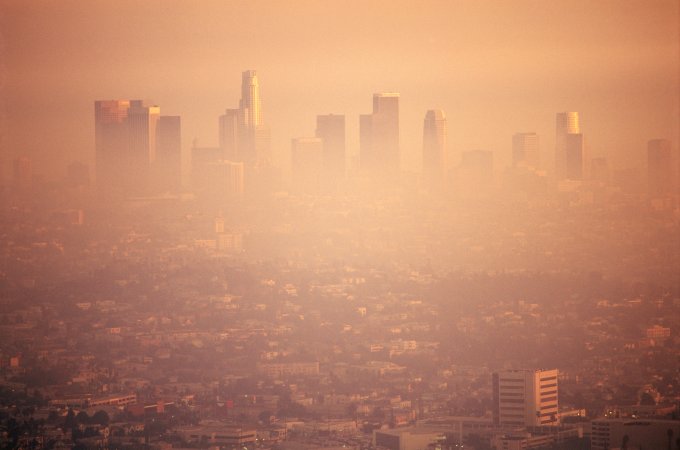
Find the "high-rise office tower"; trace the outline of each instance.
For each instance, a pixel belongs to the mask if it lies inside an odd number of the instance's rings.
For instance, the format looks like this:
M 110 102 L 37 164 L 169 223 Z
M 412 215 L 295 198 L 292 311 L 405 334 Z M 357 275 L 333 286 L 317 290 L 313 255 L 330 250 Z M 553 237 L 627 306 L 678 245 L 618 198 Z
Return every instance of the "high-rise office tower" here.
M 243 115 L 241 116 L 242 124 L 246 127 L 256 127 L 261 125 L 261 108 L 259 87 L 259 83 L 256 71 L 252 70 L 242 72 L 241 97 L 239 104 L 239 109 Z
M 492 374 L 493 420 L 495 425 L 504 426 L 530 426 L 555 425 L 559 423 L 558 414 L 558 369 L 550 370 L 504 370 Z
M 584 177 L 584 165 L 585 161 L 584 148 L 584 141 L 582 133 L 570 133 L 566 135 L 565 157 L 564 178 L 571 180 L 582 180 Z
M 224 159 L 232 161 L 237 161 L 238 157 L 239 131 L 239 109 L 227 109 L 224 115 L 219 117 L 219 145 L 222 150 Z
M 360 152 L 362 167 L 375 175 L 381 175 L 394 174 L 399 168 L 400 162 L 399 139 L 399 93 L 375 93 L 373 97 L 373 114 L 360 116 Z
M 149 106 L 141 100 L 107 100 L 103 101 L 95 101 L 95 144 L 97 184 L 101 191 L 125 195 L 139 195 L 146 194 L 153 190 L 152 175 L 155 171 L 158 148 L 157 141 L 159 137 L 157 128 L 160 120 L 160 108 L 156 106 Z M 169 119 L 167 128 L 176 130 L 162 133 L 164 142 L 172 140 L 167 136 L 173 136 L 177 130 L 177 119 Z M 168 152 L 177 152 L 176 147 Z
M 363 170 L 367 170 L 375 165 L 375 159 L 372 148 L 373 146 L 372 123 L 373 122 L 371 114 L 363 114 L 359 116 L 359 135 L 360 153 L 359 157 L 360 161 L 360 165 Z
M 179 116 L 160 116 L 157 127 L 156 146 L 157 144 L 156 158 L 154 169 L 154 176 L 153 189 L 158 192 L 175 191 L 181 189 L 181 121 Z
M 270 152 L 270 132 L 268 127 L 263 123 L 258 75 L 253 69 L 242 72 L 241 95 L 238 109 L 227 109 L 224 114 L 219 117 L 219 146 L 221 153 L 219 160 L 245 162 L 246 177 L 250 186 L 247 190 L 258 190 L 257 185 L 263 183 L 261 179 L 267 171 L 271 157 Z
M 445 115 L 442 110 L 428 110 L 424 119 L 423 140 L 422 169 L 425 184 L 432 187 L 437 186 L 441 186 L 445 178 L 447 167 L 447 123 Z
M 648 141 L 647 152 L 647 169 L 648 191 L 649 195 L 655 197 L 661 197 L 671 195 L 673 188 L 673 169 L 671 148 L 670 141 L 663 139 L 654 139 Z
M 296 138 L 292 139 L 291 154 L 291 165 L 293 181 L 293 188 L 297 193 L 314 194 L 320 192 L 323 164 L 323 140 L 319 138 Z
M 567 178 L 567 164 L 568 155 L 569 135 L 580 133 L 579 117 L 578 112 L 564 112 L 556 114 L 556 138 L 555 165 L 556 177 L 560 180 Z M 572 138 L 572 144 L 576 143 Z M 574 159 L 572 154 L 572 161 Z
M 263 124 L 261 106 L 259 83 L 256 71 L 252 70 L 247 70 L 242 73 L 241 98 L 239 102 L 237 160 L 246 162 L 247 164 L 252 165 L 267 162 L 270 157 L 269 153 L 270 141 L 269 129 Z M 225 115 L 229 116 L 229 112 Z
M 129 141 L 128 114 L 131 102 L 126 100 L 95 101 L 95 145 L 96 175 L 97 185 L 101 191 L 119 191 L 118 187 L 122 188 L 129 183 L 126 167 L 130 164 L 129 159 L 130 150 Z
M 329 114 L 327 115 L 318 115 L 317 118 L 315 136 L 322 140 L 323 150 L 323 177 L 326 187 L 335 187 L 345 176 L 346 157 L 345 138 L 345 115 L 340 115 Z
M 533 132 L 528 132 L 526 133 L 517 133 L 513 135 L 512 142 L 512 161 L 513 167 L 517 168 L 524 167 L 522 168 L 538 169 L 540 164 L 539 145 L 539 139 L 537 134 Z

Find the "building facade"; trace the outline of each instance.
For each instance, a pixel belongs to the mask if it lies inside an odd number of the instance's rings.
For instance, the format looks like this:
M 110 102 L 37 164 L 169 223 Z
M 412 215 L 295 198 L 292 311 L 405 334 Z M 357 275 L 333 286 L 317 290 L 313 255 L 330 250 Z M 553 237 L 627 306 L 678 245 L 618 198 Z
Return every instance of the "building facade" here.
M 431 187 L 440 186 L 444 181 L 447 168 L 447 123 L 445 115 L 442 110 L 428 110 L 424 119 L 423 136 L 423 141 L 422 168 L 424 184 Z
M 360 155 L 362 168 L 372 175 L 393 175 L 398 171 L 400 164 L 399 133 L 399 93 L 375 93 L 373 97 L 373 114 L 360 116 Z
M 569 139 L 569 135 L 572 135 L 581 133 L 580 129 L 579 116 L 578 112 L 562 112 L 556 114 L 556 138 L 555 161 L 555 173 L 558 180 L 562 180 L 567 178 L 567 167 Z
M 558 372 L 556 368 L 551 370 L 506 370 L 497 372 L 492 375 L 493 409 L 493 416 L 494 424 L 500 426 L 520 426 L 527 427 L 531 426 L 554 425 L 559 424 L 558 411 Z
M 540 164 L 539 143 L 539 136 L 534 132 L 514 133 L 512 140 L 512 164 L 514 168 L 521 168 L 538 169 Z
M 159 106 L 145 104 L 143 100 L 104 100 L 95 102 L 95 153 L 97 186 L 101 192 L 127 196 L 145 195 L 163 190 L 170 185 L 178 186 L 181 167 L 181 140 L 179 116 L 161 118 Z

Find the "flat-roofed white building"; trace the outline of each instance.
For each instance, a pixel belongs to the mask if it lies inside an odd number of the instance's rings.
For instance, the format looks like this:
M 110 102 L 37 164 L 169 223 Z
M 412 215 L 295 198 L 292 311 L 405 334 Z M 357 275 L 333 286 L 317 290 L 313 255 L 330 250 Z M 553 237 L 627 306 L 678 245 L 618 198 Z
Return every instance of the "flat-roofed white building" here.
M 558 369 L 550 370 L 505 370 L 494 373 L 492 377 L 493 399 L 494 404 L 493 413 L 494 424 L 501 426 L 530 426 L 555 425 L 559 423 L 558 408 Z

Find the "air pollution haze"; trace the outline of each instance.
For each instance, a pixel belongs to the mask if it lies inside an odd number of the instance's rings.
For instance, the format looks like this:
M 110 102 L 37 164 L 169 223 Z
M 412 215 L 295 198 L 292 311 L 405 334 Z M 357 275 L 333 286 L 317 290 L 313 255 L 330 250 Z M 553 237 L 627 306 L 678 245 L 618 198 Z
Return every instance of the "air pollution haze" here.
M 440 1 L 69 1 L 51 2 L 7 0 L 0 4 L 0 448 L 152 448 L 428 450 L 680 448 L 680 3 L 668 0 Z
M 591 150 L 620 167 L 643 162 L 646 142 L 652 137 L 668 137 L 677 148 L 678 124 L 678 6 L 676 1 L 582 1 L 448 2 L 352 2 L 231 2 L 203 1 L 200 6 L 178 1 L 56 2 L 4 2 L 0 10 L 2 17 L 4 144 L 11 156 L 29 154 L 39 171 L 54 177 L 66 163 L 76 159 L 92 163 L 93 128 L 82 126 L 91 118 L 93 98 L 143 98 L 159 104 L 166 113 L 183 116 L 183 149 L 195 139 L 203 145 L 216 145 L 217 115 L 239 98 L 239 72 L 250 68 L 258 70 L 262 79 L 262 97 L 267 122 L 271 124 L 273 149 L 278 162 L 287 163 L 290 137 L 313 134 L 316 114 L 335 112 L 346 114 L 349 154 L 358 154 L 358 115 L 370 108 L 370 95 L 375 92 L 401 92 L 403 160 L 405 170 L 420 171 L 421 119 L 427 109 L 442 108 L 450 118 L 449 144 L 454 154 L 478 148 L 493 151 L 501 164 L 509 163 L 509 136 L 519 131 L 537 131 L 545 149 L 553 148 L 555 111 L 580 111 Z

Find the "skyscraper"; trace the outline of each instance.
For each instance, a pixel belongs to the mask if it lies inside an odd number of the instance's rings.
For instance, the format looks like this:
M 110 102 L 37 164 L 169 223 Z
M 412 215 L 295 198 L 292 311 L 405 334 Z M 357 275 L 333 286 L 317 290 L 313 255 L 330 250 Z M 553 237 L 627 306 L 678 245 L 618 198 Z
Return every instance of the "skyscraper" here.
M 555 162 L 555 169 L 556 177 L 560 180 L 567 178 L 568 140 L 569 135 L 580 133 L 579 117 L 578 112 L 564 112 L 556 114 L 556 139 Z M 572 145 L 575 145 L 575 140 L 572 140 Z M 574 159 L 574 155 L 572 155 L 572 162 Z
M 219 145 L 222 150 L 223 158 L 227 160 L 234 161 L 238 161 L 239 128 L 239 109 L 227 109 L 224 115 L 219 117 Z
M 539 139 L 537 134 L 533 132 L 527 132 L 525 133 L 517 133 L 513 135 L 512 142 L 512 161 L 513 167 L 517 168 L 524 167 L 522 168 L 538 169 L 540 164 L 539 145 Z
M 268 161 L 270 157 L 269 152 L 270 140 L 269 129 L 263 123 L 262 118 L 259 81 L 255 70 L 247 70 L 242 73 L 241 98 L 239 102 L 238 119 L 238 133 L 237 160 L 242 161 L 250 165 L 263 163 Z M 229 112 L 225 115 L 229 116 Z
M 127 166 L 130 164 L 128 160 L 130 151 L 129 144 L 129 131 L 127 122 L 130 105 L 130 100 L 95 101 L 95 150 L 97 186 L 103 191 L 115 191 L 119 182 L 124 183 L 120 178 L 126 178 Z
M 95 142 L 97 185 L 104 192 L 126 195 L 139 195 L 146 194 L 153 188 L 152 175 L 157 158 L 157 128 L 160 118 L 160 107 L 145 104 L 142 100 L 107 100 L 103 101 L 95 101 Z M 163 142 L 169 141 L 169 136 L 175 132 L 163 132 Z M 178 121 L 176 119 L 169 119 L 168 124 Z M 163 128 L 174 128 L 177 132 L 176 123 L 172 127 L 168 126 Z M 176 152 L 178 148 L 174 148 L 168 152 Z
M 584 177 L 584 165 L 585 161 L 584 148 L 584 139 L 582 133 L 570 133 L 566 135 L 566 143 L 564 155 L 565 159 L 564 176 L 562 177 L 571 180 L 582 180 Z
M 445 115 L 442 110 L 428 110 L 424 119 L 422 167 L 424 181 L 427 186 L 441 186 L 445 177 L 447 166 L 447 124 Z
M 530 426 L 553 425 L 558 424 L 558 370 L 504 370 L 492 374 L 493 420 L 495 425 L 506 426 Z
M 654 139 L 648 141 L 647 152 L 647 168 L 648 190 L 649 195 L 653 197 L 661 197 L 670 195 L 673 188 L 673 169 L 671 148 L 670 141 L 663 139 Z
M 400 162 L 399 139 L 399 93 L 375 93 L 373 97 L 373 114 L 360 116 L 360 140 L 361 166 L 374 175 L 381 175 L 394 174 L 399 168 Z
M 247 70 L 242 73 L 241 98 L 239 104 L 239 109 L 242 113 L 241 120 L 241 124 L 247 128 L 254 128 L 261 125 L 261 108 L 259 86 L 257 74 L 255 70 Z
M 263 122 L 258 76 L 255 70 L 247 70 L 242 72 L 241 93 L 238 109 L 227 109 L 224 114 L 219 117 L 219 154 L 216 160 L 225 161 L 243 162 L 244 166 L 246 185 L 246 192 L 250 193 L 271 191 L 272 182 L 272 173 L 270 163 L 270 130 Z M 197 174 L 192 165 L 192 171 Z
M 339 115 L 329 114 L 327 115 L 318 115 L 317 118 L 315 136 L 322 140 L 323 150 L 323 175 L 325 187 L 333 188 L 345 177 L 346 156 L 345 141 L 345 115 Z

